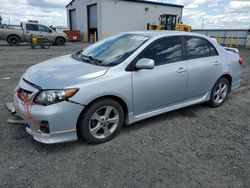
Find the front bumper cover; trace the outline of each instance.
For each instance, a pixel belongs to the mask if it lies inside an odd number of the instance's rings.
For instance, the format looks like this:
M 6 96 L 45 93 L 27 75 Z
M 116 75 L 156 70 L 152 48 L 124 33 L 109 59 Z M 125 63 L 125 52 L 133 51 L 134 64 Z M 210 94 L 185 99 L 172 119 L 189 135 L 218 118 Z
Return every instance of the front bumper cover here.
M 78 118 L 84 107 L 84 106 L 76 103 L 70 102 L 65 101 L 47 106 L 38 105 L 33 103 L 25 102 L 21 99 L 17 92 L 15 92 L 13 96 L 13 105 L 12 112 L 16 112 L 16 115 L 20 117 L 27 123 L 26 132 L 32 136 L 36 141 L 47 144 L 58 143 L 72 141 L 77 140 L 77 134 L 76 127 Z M 21 80 L 18 85 L 16 91 L 21 88 L 32 92 L 30 98 L 40 92 L 30 85 Z M 43 133 L 40 128 L 41 128 L 42 122 L 48 122 L 49 129 L 49 133 Z

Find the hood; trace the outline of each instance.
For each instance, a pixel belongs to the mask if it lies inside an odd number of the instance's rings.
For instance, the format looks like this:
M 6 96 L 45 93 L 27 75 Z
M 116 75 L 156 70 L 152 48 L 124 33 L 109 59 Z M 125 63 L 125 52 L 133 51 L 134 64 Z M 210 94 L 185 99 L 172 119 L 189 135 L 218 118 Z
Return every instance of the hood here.
M 43 89 L 61 89 L 78 83 L 84 81 L 99 77 L 103 75 L 108 71 L 108 67 L 104 67 L 91 64 L 85 62 L 79 61 L 71 57 L 71 55 L 67 55 L 48 60 L 33 66 L 28 69 L 23 76 L 23 78 L 32 83 L 39 86 Z

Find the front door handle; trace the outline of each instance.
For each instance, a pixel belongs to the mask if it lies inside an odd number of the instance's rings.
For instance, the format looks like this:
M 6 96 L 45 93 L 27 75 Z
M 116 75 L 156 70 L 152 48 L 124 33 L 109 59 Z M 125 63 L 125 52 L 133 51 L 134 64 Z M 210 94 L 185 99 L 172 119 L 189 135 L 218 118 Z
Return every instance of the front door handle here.
M 187 71 L 184 67 L 180 67 L 179 69 L 178 67 L 177 73 L 182 73 Z

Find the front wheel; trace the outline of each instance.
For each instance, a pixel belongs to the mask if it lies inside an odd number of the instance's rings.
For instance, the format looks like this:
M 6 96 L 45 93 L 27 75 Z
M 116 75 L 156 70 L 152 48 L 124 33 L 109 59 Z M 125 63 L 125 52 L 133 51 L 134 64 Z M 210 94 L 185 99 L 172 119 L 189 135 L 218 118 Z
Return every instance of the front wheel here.
M 95 102 L 88 107 L 87 108 L 82 114 L 80 117 L 80 119 L 78 127 L 80 136 L 87 142 L 91 144 L 97 144 L 101 143 L 106 142 L 114 138 L 119 132 L 124 122 L 124 113 L 123 109 L 120 104 L 116 101 L 111 99 L 104 99 Z
M 222 105 L 225 101 L 229 92 L 229 83 L 227 79 L 223 77 L 224 78 L 220 78 L 215 84 L 212 90 L 210 100 L 208 104 L 213 107 L 217 107 Z
M 56 46 L 64 46 L 65 44 L 65 40 L 62 38 L 57 38 L 55 42 Z

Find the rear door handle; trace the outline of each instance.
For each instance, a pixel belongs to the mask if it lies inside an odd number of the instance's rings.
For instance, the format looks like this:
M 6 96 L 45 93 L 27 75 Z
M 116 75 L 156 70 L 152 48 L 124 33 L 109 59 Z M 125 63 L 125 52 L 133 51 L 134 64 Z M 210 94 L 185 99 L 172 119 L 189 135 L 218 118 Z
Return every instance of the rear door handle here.
M 177 73 L 182 73 L 187 71 L 184 67 L 180 67 L 179 69 L 178 67 Z
M 219 66 L 220 64 L 220 62 L 216 61 L 214 63 L 215 66 Z

